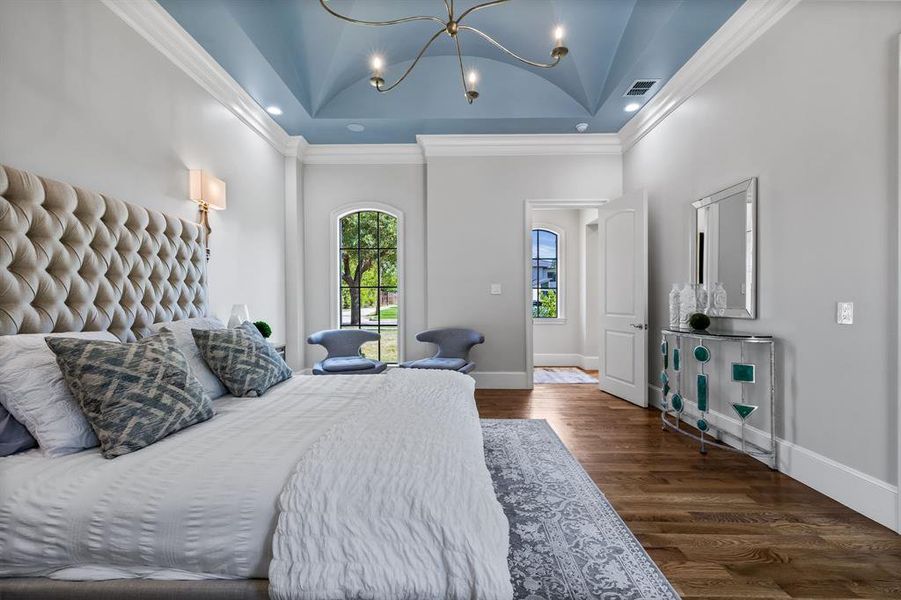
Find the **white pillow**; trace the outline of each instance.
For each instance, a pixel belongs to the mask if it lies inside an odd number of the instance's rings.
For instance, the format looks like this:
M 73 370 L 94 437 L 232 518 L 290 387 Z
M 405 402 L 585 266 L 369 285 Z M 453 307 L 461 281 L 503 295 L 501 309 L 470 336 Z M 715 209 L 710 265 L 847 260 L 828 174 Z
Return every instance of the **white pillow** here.
M 155 334 L 164 329 L 174 333 L 179 349 L 187 359 L 191 373 L 198 379 L 212 401 L 226 394 L 227 390 L 215 374 L 211 371 L 202 357 L 191 332 L 192 329 L 208 330 L 225 329 L 225 324 L 213 317 L 199 317 L 163 323 L 157 323 L 150 326 L 151 331 Z
M 99 340 L 120 341 L 110 332 L 74 332 L 48 334 L 25 334 L 0 336 L 0 402 L 13 417 L 28 429 L 44 453 L 50 456 L 59 456 L 76 452 L 99 445 L 98 441 L 81 408 L 70 392 L 56 361 L 55 355 L 44 342 L 47 336 Z

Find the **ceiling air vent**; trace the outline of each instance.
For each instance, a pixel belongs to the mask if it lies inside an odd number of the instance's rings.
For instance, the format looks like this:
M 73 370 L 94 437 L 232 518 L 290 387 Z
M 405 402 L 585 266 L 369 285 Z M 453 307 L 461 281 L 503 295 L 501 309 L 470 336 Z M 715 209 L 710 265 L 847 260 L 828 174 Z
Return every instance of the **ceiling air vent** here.
M 624 95 L 626 97 L 638 97 L 646 95 L 658 82 L 660 80 L 654 79 L 644 79 L 640 80 L 636 80 L 629 88 Z

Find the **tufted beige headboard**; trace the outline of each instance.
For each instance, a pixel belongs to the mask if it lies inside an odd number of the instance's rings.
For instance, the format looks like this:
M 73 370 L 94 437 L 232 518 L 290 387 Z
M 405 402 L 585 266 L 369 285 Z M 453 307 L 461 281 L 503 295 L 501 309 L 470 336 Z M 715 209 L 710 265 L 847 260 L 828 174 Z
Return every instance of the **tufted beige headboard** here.
M 0 165 L 0 334 L 108 330 L 125 342 L 142 337 L 152 323 L 206 315 L 206 264 L 202 229 L 195 224 L 18 170 Z

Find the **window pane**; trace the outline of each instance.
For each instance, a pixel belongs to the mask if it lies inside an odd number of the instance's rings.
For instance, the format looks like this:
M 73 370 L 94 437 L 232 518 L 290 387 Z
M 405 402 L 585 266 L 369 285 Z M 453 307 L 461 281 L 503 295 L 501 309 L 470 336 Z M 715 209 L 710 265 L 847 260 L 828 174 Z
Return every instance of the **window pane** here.
M 557 259 L 557 237 L 554 233 L 544 230 L 539 230 L 539 256 L 542 258 Z
M 556 260 L 539 259 L 541 260 L 536 261 L 537 279 L 537 285 L 534 287 L 545 288 L 556 288 L 557 279 L 556 266 Z
M 532 293 L 532 317 L 534 318 L 538 317 L 539 307 L 538 294 L 538 290 L 533 288 Z
M 532 257 L 533 259 L 537 258 L 538 248 L 538 230 L 532 230 L 531 235 Z
M 352 319 L 352 312 L 353 300 L 359 300 L 359 289 L 342 287 L 341 290 L 341 317 L 340 324 L 342 327 L 346 325 L 359 324 L 358 318 L 355 324 Z
M 389 363 L 398 363 L 398 329 L 395 327 L 383 327 L 380 329 L 381 339 L 381 361 Z
M 557 318 L 557 294 L 555 290 L 540 290 L 538 299 L 537 316 L 540 318 Z M 535 310 L 533 307 L 533 315 Z
M 373 341 L 371 342 L 367 342 L 361 346 L 362 353 L 365 357 L 376 360 L 379 360 L 379 341 Z M 365 330 L 374 332 L 378 332 L 377 328 L 373 327 L 364 327 Z
M 380 222 L 380 248 L 397 248 L 397 219 L 394 217 L 385 213 L 378 213 L 378 217 Z
M 349 286 L 357 287 L 360 283 L 357 277 L 358 250 L 354 249 L 341 249 L 340 254 L 339 274 L 341 281 L 341 285 L 351 287 Z
M 381 325 L 391 325 L 396 326 L 398 323 L 398 297 L 396 288 L 382 288 L 379 294 L 379 313 Z
M 373 287 L 378 286 L 379 281 L 378 276 L 378 250 L 361 250 L 360 253 L 361 266 L 360 264 L 361 273 L 360 271 L 359 286 L 364 287 L 370 286 Z
M 538 260 L 532 259 L 532 270 L 531 281 L 532 279 L 531 287 L 535 288 L 539 287 L 539 275 Z
M 383 250 L 380 254 L 381 285 L 385 287 L 397 287 L 397 254 L 396 250 Z
M 378 226 L 378 217 L 379 213 L 374 211 L 364 211 L 359 213 L 360 217 L 360 245 L 364 248 L 378 248 L 377 242 L 378 238 L 377 232 Z
M 353 213 L 342 218 L 340 222 L 341 238 L 341 248 L 357 247 L 358 243 L 358 213 Z
M 377 288 L 365 288 L 360 288 L 360 292 L 361 310 L 360 308 L 361 319 L 360 323 L 364 326 L 371 325 L 377 325 L 378 312 L 377 308 L 378 292 Z

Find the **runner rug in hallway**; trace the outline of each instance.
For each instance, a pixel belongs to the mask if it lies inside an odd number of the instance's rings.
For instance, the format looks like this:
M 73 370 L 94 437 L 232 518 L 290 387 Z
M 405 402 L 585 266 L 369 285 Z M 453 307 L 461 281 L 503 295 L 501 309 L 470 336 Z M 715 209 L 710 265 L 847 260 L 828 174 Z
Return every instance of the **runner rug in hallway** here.
M 572 367 L 535 367 L 533 374 L 533 383 L 538 384 L 597 384 L 598 380 L 580 369 Z

